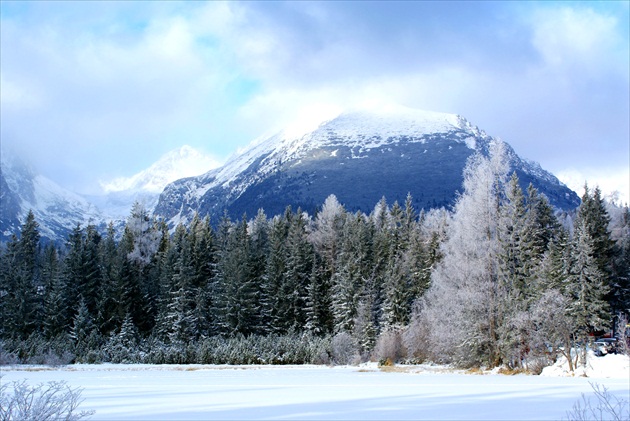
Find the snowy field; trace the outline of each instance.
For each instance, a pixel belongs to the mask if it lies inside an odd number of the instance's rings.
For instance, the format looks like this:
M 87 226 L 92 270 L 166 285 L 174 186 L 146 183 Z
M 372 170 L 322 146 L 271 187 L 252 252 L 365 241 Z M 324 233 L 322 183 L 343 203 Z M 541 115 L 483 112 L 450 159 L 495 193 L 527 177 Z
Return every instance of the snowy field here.
M 257 419 L 340 419 L 381 420 L 387 419 L 512 420 L 556 420 L 564 418 L 582 394 L 592 395 L 591 381 L 605 386 L 617 396 L 627 400 L 630 390 L 627 356 L 624 363 L 616 365 L 615 377 L 558 377 L 560 370 L 549 372 L 550 376 L 467 374 L 438 367 L 395 367 L 393 372 L 383 372 L 374 365 L 354 367 L 298 366 L 244 366 L 78 365 L 56 368 L 29 366 L 2 367 L 2 382 L 26 379 L 29 384 L 63 380 L 73 387 L 83 388 L 83 410 L 96 410 L 92 420 Z

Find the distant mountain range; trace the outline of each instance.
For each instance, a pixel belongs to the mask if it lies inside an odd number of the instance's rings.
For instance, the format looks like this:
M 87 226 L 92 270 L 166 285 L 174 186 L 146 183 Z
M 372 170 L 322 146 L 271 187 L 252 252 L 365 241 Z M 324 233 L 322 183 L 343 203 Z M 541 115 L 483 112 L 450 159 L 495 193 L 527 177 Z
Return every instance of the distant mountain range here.
M 154 208 L 161 192 L 168 183 L 182 177 L 202 173 L 218 165 L 216 161 L 189 146 L 184 146 L 163 156 L 146 170 L 127 178 L 122 177 L 103 184 L 106 194 L 89 196 L 76 194 L 64 188 L 33 170 L 29 165 L 12 151 L 3 149 L 1 154 L 0 169 L 0 242 L 5 242 L 19 232 L 19 228 L 29 210 L 34 212 L 36 220 L 39 224 L 41 237 L 53 241 L 64 241 L 69 232 L 79 224 L 84 227 L 88 224 L 93 224 L 103 230 L 111 220 L 117 227 L 123 225 L 135 201 L 141 201 L 149 211 Z
M 403 201 L 410 192 L 417 209 L 452 205 L 462 184 L 462 172 L 468 158 L 476 152 L 487 154 L 491 143 L 496 140 L 460 116 L 398 107 L 377 111 L 358 110 L 343 113 L 315 128 L 296 133 L 295 127 L 255 141 L 216 169 L 217 162 L 188 146 L 168 153 L 149 168 L 131 177 L 118 179 L 102 184 L 107 194 L 96 196 L 82 196 L 69 191 L 34 171 L 18 157 L 3 149 L 0 170 L 0 241 L 6 241 L 17 232 L 29 209 L 33 210 L 43 238 L 61 242 L 76 225 L 93 224 L 103 228 L 112 220 L 117 225 L 123 224 L 134 201 L 140 200 L 157 216 L 166 220 L 171 226 L 191 220 L 195 212 L 209 216 L 216 224 L 226 211 L 233 220 L 245 214 L 252 218 L 261 207 L 270 216 L 282 213 L 287 205 L 314 213 L 331 193 L 349 210 L 369 213 L 384 195 L 390 203 Z M 573 209 L 581 203 L 577 195 L 536 163 L 522 159 L 508 146 L 511 167 L 518 175 L 524 188 L 531 182 L 559 209 Z
M 106 219 L 99 209 L 82 196 L 68 191 L 44 176 L 38 174 L 26 163 L 9 151 L 2 149 L 0 165 L 0 241 L 4 242 L 10 239 L 13 234 L 19 233 L 20 226 L 29 210 L 32 210 L 39 225 L 41 237 L 54 241 L 63 239 L 67 233 L 79 224 L 84 226 L 88 224 L 102 225 Z
M 359 210 L 369 213 L 383 196 L 391 203 L 404 201 L 407 194 L 411 194 L 418 209 L 452 205 L 463 182 L 463 169 L 468 158 L 477 151 L 487 156 L 490 144 L 496 140 L 461 116 L 397 107 L 376 112 L 363 110 L 342 113 L 334 119 L 323 122 L 316 129 L 297 135 L 284 131 L 270 137 L 257 140 L 247 149 L 231 158 L 225 165 L 200 176 L 178 180 L 168 185 L 160 196 L 154 214 L 166 219 L 171 226 L 191 219 L 195 212 L 209 216 L 216 223 L 226 210 L 231 218 L 240 218 L 244 213 L 252 218 L 261 207 L 269 216 L 281 213 L 287 205 L 314 213 L 328 195 L 333 194 L 351 211 Z M 536 163 L 522 159 L 507 145 L 511 168 L 517 173 L 524 188 L 532 182 L 558 209 L 572 209 L 579 205 L 580 200 L 576 194 Z

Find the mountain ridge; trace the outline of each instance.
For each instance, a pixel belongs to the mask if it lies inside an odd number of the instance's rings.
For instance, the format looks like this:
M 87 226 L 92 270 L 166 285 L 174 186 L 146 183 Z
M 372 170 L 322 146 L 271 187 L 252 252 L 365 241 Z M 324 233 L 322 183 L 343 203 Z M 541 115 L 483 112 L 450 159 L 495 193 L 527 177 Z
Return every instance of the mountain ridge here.
M 329 194 L 334 194 L 351 210 L 369 211 L 383 195 L 390 201 L 402 201 L 408 192 L 416 199 L 415 204 L 419 209 L 451 205 L 461 185 L 463 168 L 468 157 L 476 152 L 487 155 L 491 142 L 498 141 L 459 115 L 409 109 L 400 107 L 384 111 L 357 110 L 341 113 L 336 117 L 322 122 L 314 129 L 298 135 L 283 130 L 269 137 L 255 140 L 250 146 L 228 160 L 225 165 L 200 176 L 180 180 L 168 185 L 160 196 L 154 212 L 172 225 L 189 220 L 195 212 L 210 215 L 216 222 L 226 209 L 230 217 L 237 218 L 244 213 L 254 215 L 260 207 L 271 215 L 280 213 L 287 204 L 313 213 Z M 564 210 L 579 205 L 579 198 L 555 177 L 538 165 L 522 159 L 508 146 L 509 162 L 525 186 L 531 181 L 547 195 L 554 206 Z
M 110 221 L 116 226 L 123 226 L 135 201 L 141 202 L 147 210 L 152 211 L 157 203 L 161 190 L 171 181 L 180 178 L 181 174 L 201 173 L 200 166 L 217 165 L 217 161 L 187 145 L 163 154 L 160 159 L 146 169 L 130 177 L 120 177 L 109 182 L 108 193 L 101 195 L 83 195 L 67 190 L 50 179 L 38 173 L 25 161 L 12 150 L 2 148 L 0 166 L 0 242 L 7 242 L 13 234 L 17 234 L 28 212 L 32 210 L 39 225 L 41 236 L 50 241 L 65 241 L 68 233 L 78 225 L 85 226 L 93 223 L 103 232 Z

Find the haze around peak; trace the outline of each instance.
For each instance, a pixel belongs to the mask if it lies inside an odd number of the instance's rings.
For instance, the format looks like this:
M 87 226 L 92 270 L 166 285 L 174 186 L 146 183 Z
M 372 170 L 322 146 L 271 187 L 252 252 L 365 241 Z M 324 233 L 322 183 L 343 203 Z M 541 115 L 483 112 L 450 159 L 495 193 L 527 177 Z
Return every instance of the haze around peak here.
M 611 178 L 627 199 L 630 126 L 630 3 L 626 2 L 90 2 L 41 2 L 1 1 L 0 46 L 2 53 L 0 135 L 3 144 L 10 144 L 41 173 L 77 193 L 102 193 L 102 183 L 131 178 L 185 143 L 221 162 L 259 136 L 285 129 L 294 134 L 311 130 L 321 117 L 332 118 L 338 111 L 364 105 L 402 104 L 410 108 L 439 111 L 462 116 L 491 135 L 507 141 L 521 155 L 556 173 L 570 172 L 594 185 Z
M 200 175 L 221 165 L 217 159 L 204 154 L 188 145 L 185 145 L 180 148 L 169 152 L 164 155 L 155 163 L 146 169 L 139 172 L 129 177 L 120 177 L 107 181 L 101 181 L 101 185 L 105 193 L 128 191 L 139 191 L 159 194 L 167 184 L 179 179 L 194 176 Z

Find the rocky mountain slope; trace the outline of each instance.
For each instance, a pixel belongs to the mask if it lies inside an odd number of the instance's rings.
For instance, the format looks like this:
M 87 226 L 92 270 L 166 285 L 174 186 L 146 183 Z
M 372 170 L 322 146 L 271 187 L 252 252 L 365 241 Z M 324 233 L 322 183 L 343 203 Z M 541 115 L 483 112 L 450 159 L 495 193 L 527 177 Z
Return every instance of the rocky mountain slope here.
M 48 178 L 37 173 L 23 160 L 10 150 L 2 150 L 2 159 L 0 165 L 0 242 L 5 242 L 17 233 L 29 210 L 33 210 L 36 220 L 39 224 L 42 237 L 54 241 L 64 241 L 70 231 L 78 225 L 84 227 L 88 224 L 97 225 L 103 232 L 110 220 L 117 226 L 123 225 L 135 201 L 142 202 L 147 210 L 152 211 L 157 203 L 160 194 L 168 183 L 187 175 L 200 174 L 219 164 L 213 159 L 189 146 L 183 146 L 164 155 L 150 167 L 130 177 L 121 177 L 103 184 L 104 194 L 88 196 L 74 193 L 60 186 Z
M 17 234 L 28 212 L 32 210 L 38 223 L 41 236 L 45 239 L 53 241 L 61 241 L 78 224 L 84 226 L 88 224 L 101 225 L 105 224 L 106 219 L 99 209 L 84 198 L 63 188 L 51 180 L 35 172 L 23 161 L 17 156 L 6 150 L 2 150 L 0 170 L 0 241 L 4 242 L 10 239 L 13 234 Z

